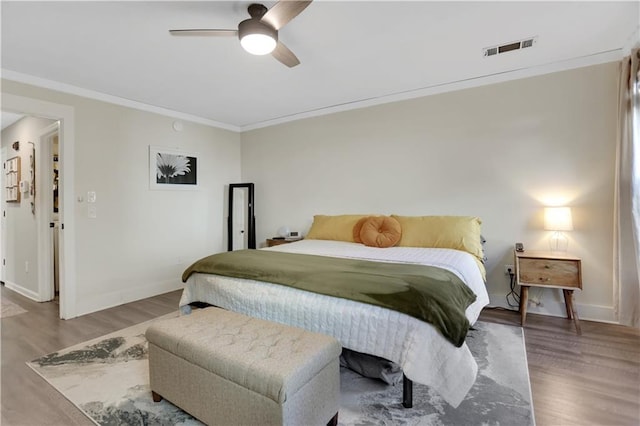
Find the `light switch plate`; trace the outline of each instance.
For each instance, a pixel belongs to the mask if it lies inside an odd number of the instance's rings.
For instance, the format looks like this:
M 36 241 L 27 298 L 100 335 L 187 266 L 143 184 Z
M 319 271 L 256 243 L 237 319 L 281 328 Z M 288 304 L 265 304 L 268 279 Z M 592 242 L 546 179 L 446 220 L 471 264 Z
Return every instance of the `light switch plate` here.
M 91 218 L 97 218 L 97 207 L 92 205 L 91 205 L 89 206 L 88 207 L 88 217 Z
M 95 203 L 96 201 L 96 192 L 94 191 L 88 191 L 87 194 L 87 202 L 91 203 Z

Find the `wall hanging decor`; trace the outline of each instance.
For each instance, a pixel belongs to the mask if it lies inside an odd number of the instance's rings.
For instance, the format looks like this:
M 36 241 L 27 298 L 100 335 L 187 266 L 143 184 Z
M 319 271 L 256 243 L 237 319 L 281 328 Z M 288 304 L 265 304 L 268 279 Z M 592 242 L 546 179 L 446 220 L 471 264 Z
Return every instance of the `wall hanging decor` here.
M 17 156 L 5 161 L 4 168 L 5 172 L 6 202 L 20 202 L 20 191 L 19 186 L 21 174 L 21 158 Z
M 198 159 L 197 154 L 171 148 L 166 148 L 154 146 L 149 146 L 149 169 L 150 189 L 196 189 L 198 186 Z

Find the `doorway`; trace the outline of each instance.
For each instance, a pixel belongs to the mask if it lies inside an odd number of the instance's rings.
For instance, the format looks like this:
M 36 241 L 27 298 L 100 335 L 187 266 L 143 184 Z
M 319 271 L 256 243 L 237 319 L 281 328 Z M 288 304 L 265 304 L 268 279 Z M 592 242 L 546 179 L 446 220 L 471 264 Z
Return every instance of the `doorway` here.
M 59 124 L 58 129 L 59 151 L 58 157 L 59 173 L 58 198 L 60 228 L 58 237 L 59 257 L 59 316 L 63 319 L 69 319 L 77 316 L 75 258 L 74 168 L 75 128 L 75 109 L 71 106 L 10 94 L 2 92 L 2 111 L 9 111 L 27 115 L 57 120 Z M 37 221 L 39 235 L 43 236 L 38 242 L 38 258 L 50 262 L 50 269 L 40 262 L 38 276 L 44 269 L 53 271 L 53 238 L 49 231 L 50 215 L 40 215 Z M 47 161 L 40 160 L 35 171 L 41 170 L 36 177 L 36 182 L 43 182 L 45 178 L 43 168 L 48 169 L 48 173 L 52 173 L 53 165 Z M 36 189 L 36 194 L 50 194 L 51 210 L 53 203 L 52 187 L 50 191 Z M 46 287 L 38 288 L 40 294 L 52 287 Z M 42 206 L 42 201 L 38 201 L 36 207 Z M 47 144 L 43 144 L 44 149 L 47 150 Z M 36 213 L 44 209 L 37 208 Z M 46 174 L 47 181 L 50 176 Z
M 2 280 L 9 289 L 39 302 L 54 300 L 55 295 L 56 273 L 59 269 L 56 240 L 55 229 L 50 228 L 56 218 L 52 215 L 53 201 L 52 156 L 59 145 L 59 121 L 26 114 L 2 129 L 3 163 L 5 170 L 3 187 L 11 189 L 15 186 L 17 195 L 8 190 L 3 194 L 2 213 Z M 14 171 L 9 172 L 13 164 L 16 163 Z M 10 163 L 7 155 L 12 157 Z

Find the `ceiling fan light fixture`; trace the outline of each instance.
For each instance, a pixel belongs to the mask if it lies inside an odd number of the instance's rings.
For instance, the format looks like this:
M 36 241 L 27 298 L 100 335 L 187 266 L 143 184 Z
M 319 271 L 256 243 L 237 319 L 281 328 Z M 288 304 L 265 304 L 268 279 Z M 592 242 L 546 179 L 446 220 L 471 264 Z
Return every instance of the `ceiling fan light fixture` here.
M 238 37 L 243 48 L 248 52 L 254 55 L 265 55 L 271 53 L 275 48 L 277 44 L 277 31 L 270 26 L 256 19 L 249 19 L 240 23 L 238 30 Z
M 275 49 L 277 42 L 271 37 L 267 35 L 261 34 L 248 34 L 240 40 L 243 48 L 248 52 L 254 55 L 265 55 L 271 53 Z
M 237 30 L 225 29 L 198 28 L 190 29 L 178 29 L 168 30 L 172 36 L 237 36 L 242 47 L 249 53 L 256 55 L 265 55 L 270 54 L 278 61 L 287 67 L 292 68 L 300 64 L 299 60 L 290 49 L 278 40 L 278 31 L 303 11 L 314 0 L 279 0 L 268 10 L 263 4 L 255 3 L 250 4 L 247 9 L 250 19 L 246 19 L 239 23 Z

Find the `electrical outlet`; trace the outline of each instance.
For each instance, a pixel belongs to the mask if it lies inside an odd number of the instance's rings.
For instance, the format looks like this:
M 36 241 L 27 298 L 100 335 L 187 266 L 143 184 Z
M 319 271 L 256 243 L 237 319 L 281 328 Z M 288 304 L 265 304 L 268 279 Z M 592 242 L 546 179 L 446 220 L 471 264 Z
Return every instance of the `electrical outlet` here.
M 511 273 L 515 273 L 515 270 L 514 265 L 509 264 L 505 264 L 507 265 L 504 265 L 504 273 L 505 275 L 509 275 Z

